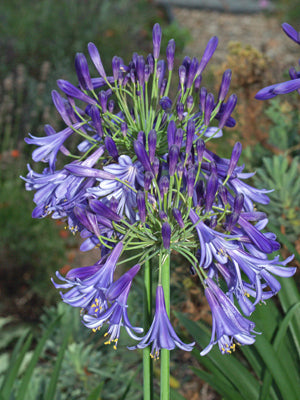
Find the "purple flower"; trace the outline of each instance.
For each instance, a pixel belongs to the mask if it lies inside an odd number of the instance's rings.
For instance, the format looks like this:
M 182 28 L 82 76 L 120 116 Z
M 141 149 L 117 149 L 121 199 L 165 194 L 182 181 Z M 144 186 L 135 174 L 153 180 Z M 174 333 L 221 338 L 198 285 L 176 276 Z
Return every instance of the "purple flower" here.
M 212 279 L 208 278 L 204 281 L 207 285 L 205 291 L 205 295 L 209 304 L 211 309 L 213 322 L 212 323 L 212 334 L 210 344 L 200 353 L 202 357 L 207 354 L 217 342 L 222 353 L 222 354 L 229 353 L 236 348 L 233 342 L 235 340 L 242 345 L 247 345 L 255 343 L 255 336 L 252 334 L 255 324 L 243 317 L 231 301 L 215 283 Z
M 142 349 L 148 346 L 152 343 L 151 356 L 156 359 L 160 358 L 159 357 L 159 352 L 162 348 L 166 349 L 171 350 L 177 347 L 185 351 L 191 351 L 195 343 L 186 344 L 181 341 L 178 337 L 174 330 L 168 317 L 165 305 L 163 288 L 158 284 L 156 292 L 156 306 L 155 315 L 153 321 L 149 330 L 145 336 L 141 340 L 138 345 L 128 348 L 131 350 L 138 348 Z
M 104 344 L 114 343 L 114 348 L 116 348 L 120 333 L 121 326 L 124 326 L 130 337 L 136 340 L 141 339 L 132 332 L 143 333 L 143 328 L 133 327 L 130 322 L 127 313 L 127 300 L 133 279 L 139 270 L 141 265 L 135 265 L 108 288 L 105 294 L 107 300 L 111 305 L 107 310 L 102 313 L 97 304 L 93 304 L 88 314 L 84 315 L 83 319 L 85 326 L 94 330 L 100 329 L 105 322 L 110 326 L 106 335 L 110 335 L 110 340 Z
M 131 186 L 134 190 L 138 185 L 143 186 L 143 168 L 140 162 L 133 163 L 129 156 L 121 155 L 118 160 L 118 163 L 108 165 L 103 167 L 104 171 L 109 173 L 126 183 L 126 185 L 114 179 L 102 179 L 98 187 L 91 188 L 87 191 L 93 195 L 101 198 L 105 197 L 109 200 L 113 197 L 119 201 L 117 212 L 120 215 L 126 214 L 129 219 L 135 221 L 136 217 L 134 209 L 136 206 L 136 196 L 134 191 L 130 188 Z
M 71 289 L 65 293 L 60 293 L 64 302 L 74 307 L 81 307 L 88 311 L 92 308 L 105 309 L 107 308 L 107 301 L 105 296 L 105 292 L 112 283 L 117 261 L 122 251 L 123 245 L 120 241 L 113 250 L 105 262 L 102 259 L 92 266 L 79 268 L 71 271 L 64 279 L 57 270 L 56 274 L 59 279 L 66 283 L 58 284 L 52 279 L 55 288 L 60 289 Z
M 40 146 L 40 147 L 34 150 L 32 154 L 33 161 L 39 162 L 37 161 L 49 162 L 50 170 L 54 171 L 56 159 L 57 154 L 61 147 L 68 137 L 72 135 L 74 131 L 70 126 L 62 131 L 52 135 L 43 137 L 36 137 L 30 134 L 30 138 L 25 138 L 25 143 Z M 73 128 L 76 129 L 80 128 L 82 124 L 78 123 L 74 124 Z
M 197 225 L 195 227 L 199 238 L 201 255 L 200 256 L 199 267 L 208 268 L 213 261 L 213 259 L 217 260 L 220 264 L 226 264 L 228 259 L 227 252 L 230 249 L 235 249 L 239 246 L 233 241 L 224 240 L 227 239 L 234 238 L 239 236 L 232 236 L 223 234 L 219 232 L 215 231 L 204 224 L 200 219 L 193 209 L 191 208 L 189 216 L 192 223 Z

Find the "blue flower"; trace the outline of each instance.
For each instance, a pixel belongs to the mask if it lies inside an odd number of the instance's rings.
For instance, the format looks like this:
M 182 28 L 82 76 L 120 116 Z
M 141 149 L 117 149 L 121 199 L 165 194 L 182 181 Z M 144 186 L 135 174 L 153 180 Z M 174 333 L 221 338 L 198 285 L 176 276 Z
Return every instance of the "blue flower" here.
M 137 264 L 123 275 L 107 289 L 105 295 L 107 302 L 111 303 L 110 307 L 105 312 L 101 312 L 97 303 L 92 305 L 88 314 L 84 315 L 83 319 L 86 326 L 94 331 L 101 328 L 106 323 L 110 326 L 106 334 L 106 335 L 110 335 L 110 339 L 106 344 L 114 343 L 115 348 L 120 334 L 120 329 L 123 325 L 130 337 L 136 340 L 140 339 L 132 332 L 142 333 L 144 329 L 137 327 L 133 327 L 130 322 L 127 313 L 127 300 L 130 290 L 133 278 L 140 269 L 140 265 Z
M 136 206 L 136 194 L 130 187 L 136 189 L 138 185 L 143 186 L 144 177 L 143 172 L 143 167 L 139 161 L 133 163 L 129 156 L 121 155 L 118 160 L 118 164 L 112 164 L 103 167 L 103 170 L 110 173 L 119 179 L 125 182 L 127 184 L 124 184 L 114 179 L 105 179 L 101 180 L 99 186 L 94 188 L 88 189 L 88 193 L 101 198 L 105 197 L 105 198 L 109 199 L 113 196 L 119 202 L 117 212 L 119 215 L 123 215 L 124 212 L 131 221 L 135 221 L 136 215 L 134 209 Z
M 52 135 L 43 137 L 36 137 L 30 134 L 30 138 L 25 138 L 25 143 L 36 145 L 41 147 L 34 150 L 32 154 L 33 161 L 39 162 L 37 161 L 49 162 L 49 166 L 52 172 L 54 171 L 56 159 L 57 154 L 61 147 L 68 137 L 74 133 L 74 129 L 79 129 L 82 125 L 82 123 L 74 124 L 73 129 L 70 127 L 66 128 L 62 131 Z
M 255 324 L 242 316 L 238 310 L 230 300 L 217 285 L 212 279 L 208 278 L 205 281 L 207 286 L 205 290 L 205 295 L 210 306 L 212 314 L 212 336 L 209 344 L 200 354 L 203 356 L 207 354 L 217 342 L 222 354 L 229 353 L 235 349 L 235 344 L 232 340 L 236 340 L 239 344 L 244 345 L 254 344 L 255 340 L 255 336 L 253 334 Z
M 79 268 L 75 270 L 70 271 L 65 278 L 61 276 L 59 272 L 56 273 L 57 277 L 66 283 L 62 284 L 58 284 L 52 281 L 56 289 L 71 289 L 65 293 L 61 293 L 62 300 L 73 307 L 81 307 L 88 311 L 89 311 L 93 304 L 95 304 L 99 310 L 107 308 L 107 302 L 105 294 L 106 291 L 113 281 L 113 277 L 117 262 L 123 248 L 122 242 L 119 242 L 105 261 L 102 259 L 93 266 Z
M 158 284 L 156 292 L 156 304 L 155 315 L 153 321 L 149 330 L 145 336 L 141 340 L 138 345 L 128 348 L 131 350 L 138 348 L 142 349 L 148 346 L 152 343 L 151 356 L 156 359 L 159 358 L 159 352 L 162 348 L 170 350 L 174 349 L 176 347 L 186 351 L 191 351 L 195 343 L 186 344 L 181 341 L 175 332 L 168 317 L 165 305 L 163 288 Z

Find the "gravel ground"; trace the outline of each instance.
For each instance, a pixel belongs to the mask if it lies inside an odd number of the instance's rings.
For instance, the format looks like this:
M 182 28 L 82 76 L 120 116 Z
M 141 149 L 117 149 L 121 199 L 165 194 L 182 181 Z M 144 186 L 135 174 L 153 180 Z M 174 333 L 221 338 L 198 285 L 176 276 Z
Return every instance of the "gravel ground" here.
M 297 45 L 288 38 L 283 32 L 281 28 L 281 23 L 277 17 L 267 15 L 263 13 L 249 14 L 244 15 L 240 14 L 232 14 L 203 10 L 172 7 L 171 10 L 173 16 L 178 22 L 180 26 L 188 29 L 191 35 L 191 41 L 187 44 L 185 53 L 190 56 L 194 56 L 201 57 L 208 40 L 213 36 L 218 36 L 219 40 L 218 48 L 213 57 L 212 62 L 222 62 L 226 56 L 228 43 L 231 41 L 239 41 L 246 44 L 250 44 L 265 54 L 272 60 L 276 60 L 280 71 L 297 63 L 298 49 Z

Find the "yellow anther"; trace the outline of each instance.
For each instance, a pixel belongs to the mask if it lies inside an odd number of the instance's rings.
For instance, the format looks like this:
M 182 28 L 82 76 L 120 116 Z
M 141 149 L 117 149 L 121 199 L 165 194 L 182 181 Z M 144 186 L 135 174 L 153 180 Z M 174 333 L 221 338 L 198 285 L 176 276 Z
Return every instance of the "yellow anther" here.
M 93 328 L 92 331 L 95 332 L 96 332 L 97 329 Z
M 103 343 L 106 345 L 109 345 L 111 342 L 112 341 L 108 341 Z
M 105 338 L 108 334 L 108 333 L 107 331 L 104 335 Z
M 114 350 L 117 350 L 117 346 L 115 344 L 113 347 Z
M 99 310 L 99 308 L 97 308 L 93 311 L 95 311 L 96 314 Z
M 224 346 L 223 348 L 222 346 L 221 350 L 225 352 Z

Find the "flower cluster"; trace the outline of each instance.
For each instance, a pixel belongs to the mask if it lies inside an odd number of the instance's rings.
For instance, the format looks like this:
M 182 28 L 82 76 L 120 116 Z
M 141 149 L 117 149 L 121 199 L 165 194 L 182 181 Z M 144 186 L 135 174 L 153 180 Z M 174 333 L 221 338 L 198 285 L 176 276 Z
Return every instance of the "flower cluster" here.
M 290 80 L 272 85 L 262 89 L 256 94 L 255 98 L 259 100 L 265 100 L 270 99 L 280 94 L 285 94 L 297 90 L 300 95 L 300 71 L 295 71 L 297 70 L 293 67 L 289 69 Z M 296 31 L 292 26 L 287 23 L 283 23 L 282 28 L 286 35 L 300 46 L 300 31 Z M 300 58 L 299 63 L 300 65 Z
M 112 74 L 108 75 L 104 69 L 98 50 L 92 42 L 88 46 L 89 55 L 99 75 L 92 78 L 85 54 L 77 54 L 75 60 L 78 83 L 77 87 L 64 80 L 58 80 L 58 87 L 65 95 L 52 91 L 53 102 L 67 127 L 58 133 L 50 126 L 45 127 L 46 137 L 29 137 L 26 142 L 37 146 L 32 155 L 34 161 L 46 162 L 46 168 L 39 174 L 28 165 L 28 175 L 24 178 L 27 190 L 35 190 L 33 218 L 41 218 L 47 215 L 64 220 L 72 232 L 78 231 L 84 240 L 81 246 L 82 252 L 99 247 L 99 261 L 94 265 L 73 269 L 64 277 L 57 273 L 60 283 L 52 282 L 60 290 L 63 301 L 81 309 L 83 324 L 95 331 L 105 325 L 110 342 L 117 343 L 122 326 L 137 343 L 129 349 L 152 346 L 152 356 L 157 358 L 161 348 L 172 350 L 176 346 L 189 352 L 195 343 L 185 344 L 180 340 L 172 327 L 166 307 L 162 276 L 163 260 L 173 252 L 179 253 L 190 263 L 192 273 L 197 274 L 211 308 L 213 324 L 211 341 L 201 354 L 206 354 L 217 342 L 222 353 L 229 353 L 238 341 L 241 345 L 254 343 L 255 339 L 254 323 L 247 319 L 258 304 L 279 292 L 280 285 L 274 276 L 291 277 L 295 272 L 295 268 L 285 266 L 293 257 L 283 261 L 269 255 L 280 248 L 273 233 L 264 231 L 268 221 L 265 214 L 256 210 L 256 203 L 267 204 L 269 200 L 265 189 L 258 190 L 244 182 L 254 174 L 244 172 L 244 166 L 237 166 L 242 151 L 240 142 L 234 145 L 230 159 L 221 158 L 209 149 L 210 139 L 222 137 L 222 127 L 234 127 L 235 121 L 231 115 L 238 99 L 235 94 L 228 96 L 231 77 L 230 69 L 224 72 L 217 97 L 209 92 L 202 83 L 202 74 L 217 47 L 218 37 L 211 38 L 201 59 L 185 57 L 174 75 L 175 42 L 171 39 L 167 46 L 165 60 L 160 58 L 161 28 L 156 23 L 153 29 L 153 53 L 145 57 L 134 52 L 129 64 L 116 55 L 112 60 Z M 134 277 L 151 260 L 153 269 L 158 255 L 159 259 L 155 314 L 148 333 L 129 322 L 127 300 Z M 134 251 L 137 264 L 116 279 L 115 272 L 121 258 L 129 251 Z M 66 160 L 62 169 L 56 168 L 58 154 Z M 171 83 L 175 79 L 178 86 L 174 95 L 170 95 Z M 74 144 L 75 136 L 81 139 Z

